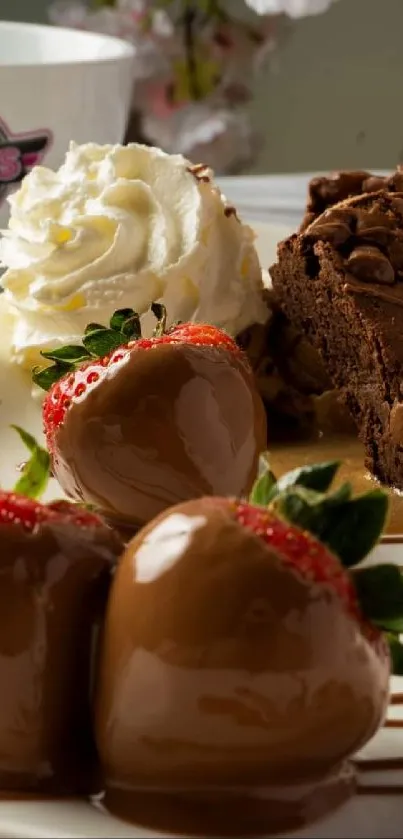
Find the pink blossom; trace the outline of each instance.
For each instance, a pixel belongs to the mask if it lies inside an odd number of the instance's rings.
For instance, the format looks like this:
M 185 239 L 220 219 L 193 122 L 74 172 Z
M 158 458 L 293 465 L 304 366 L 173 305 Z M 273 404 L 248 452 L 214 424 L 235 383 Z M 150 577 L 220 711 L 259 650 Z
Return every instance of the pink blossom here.
M 171 100 L 168 94 L 169 86 L 165 81 L 163 84 L 159 83 L 149 83 L 147 86 L 147 99 L 150 111 L 159 119 L 163 119 L 169 117 L 174 112 L 181 108 L 181 104 Z

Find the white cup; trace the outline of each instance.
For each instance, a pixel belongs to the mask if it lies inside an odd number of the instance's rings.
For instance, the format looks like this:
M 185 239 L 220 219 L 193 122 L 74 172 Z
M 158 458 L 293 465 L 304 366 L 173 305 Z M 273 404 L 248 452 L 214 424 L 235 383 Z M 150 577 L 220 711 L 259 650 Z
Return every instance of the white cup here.
M 134 48 L 125 41 L 107 36 L 56 27 L 0 21 L 0 228 L 6 226 L 8 217 L 7 195 L 16 188 L 32 166 L 42 162 L 51 168 L 57 168 L 62 162 L 71 139 L 81 143 L 92 141 L 102 144 L 121 142 L 124 136 L 132 93 Z

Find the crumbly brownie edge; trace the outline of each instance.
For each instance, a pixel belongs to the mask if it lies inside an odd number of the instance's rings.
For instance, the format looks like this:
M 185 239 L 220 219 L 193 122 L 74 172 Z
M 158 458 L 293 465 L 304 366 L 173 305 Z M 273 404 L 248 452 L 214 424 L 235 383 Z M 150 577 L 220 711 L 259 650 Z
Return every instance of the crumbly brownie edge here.
M 236 337 L 237 341 L 248 357 L 255 375 L 257 386 L 264 403 L 267 415 L 270 440 L 308 438 L 317 434 L 316 417 L 316 397 L 328 391 L 331 386 L 318 354 L 311 345 L 290 324 L 276 299 L 273 290 L 265 289 L 263 296 L 270 314 L 266 324 L 254 324 Z M 347 428 L 349 423 L 348 411 L 340 412 L 340 423 Z

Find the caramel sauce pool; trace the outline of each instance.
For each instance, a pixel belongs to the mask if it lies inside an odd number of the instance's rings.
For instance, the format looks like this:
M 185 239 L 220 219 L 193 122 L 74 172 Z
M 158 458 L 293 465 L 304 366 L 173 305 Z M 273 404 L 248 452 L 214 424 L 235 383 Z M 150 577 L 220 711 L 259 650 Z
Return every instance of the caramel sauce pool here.
M 364 446 L 358 439 L 349 434 L 335 434 L 329 433 L 309 441 L 288 442 L 274 443 L 267 454 L 268 461 L 272 470 L 277 477 L 300 466 L 334 460 L 341 460 L 341 465 L 334 483 L 335 487 L 344 482 L 350 482 L 355 494 L 361 494 L 379 486 L 379 482 L 371 476 L 364 464 L 365 456 Z M 389 519 L 385 531 L 385 535 L 393 536 L 403 533 L 403 495 L 395 490 L 387 488 L 390 499 Z

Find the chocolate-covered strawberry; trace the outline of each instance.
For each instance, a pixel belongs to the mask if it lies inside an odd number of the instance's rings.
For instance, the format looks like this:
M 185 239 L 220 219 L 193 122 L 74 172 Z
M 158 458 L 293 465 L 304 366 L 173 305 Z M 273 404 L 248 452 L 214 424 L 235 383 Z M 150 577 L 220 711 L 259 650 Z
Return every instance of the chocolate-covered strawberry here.
M 192 323 L 177 326 L 165 333 L 165 310 L 157 304 L 152 309 L 159 319 L 153 338 L 141 339 L 138 316 L 129 309 L 115 313 L 108 329 L 92 323 L 88 328 L 82 346 L 67 347 L 43 355 L 56 363 L 34 375 L 35 382 L 50 390 L 43 405 L 44 425 L 54 473 L 68 496 L 93 504 L 111 519 L 124 525 L 141 525 L 172 504 L 207 494 L 245 494 L 250 490 L 256 473 L 259 454 L 266 446 L 266 424 L 264 408 L 246 358 L 229 335 L 212 326 Z
M 18 493 L 0 491 L 0 787 L 4 790 L 36 790 L 55 793 L 91 791 L 95 758 L 90 710 L 91 676 L 95 663 L 94 646 L 103 614 L 112 571 L 121 551 L 121 541 L 92 513 L 65 501 L 44 505 L 20 492 L 38 495 L 46 482 L 48 456 L 27 433 L 20 432 L 33 453 L 17 485 Z
M 344 762 L 376 732 L 387 709 L 390 656 L 384 632 L 403 627 L 403 585 L 400 571 L 393 567 L 361 568 L 360 563 L 377 540 L 386 516 L 387 498 L 379 490 L 353 499 L 349 485 L 325 495 L 337 467 L 334 463 L 291 474 L 277 483 L 269 472 L 256 485 L 251 502 L 215 497 L 194 500 L 169 509 L 140 531 L 128 545 L 115 575 L 108 606 L 97 691 L 97 741 L 107 783 L 107 804 L 121 814 L 135 810 L 132 797 L 141 788 L 198 796 L 230 794 L 236 788 L 241 796 L 263 788 L 267 808 L 259 798 L 239 808 L 239 832 L 258 829 L 253 819 L 260 807 L 273 816 L 275 830 L 334 805 L 351 790 L 352 776 Z M 202 832 L 216 805 L 201 808 L 199 828 Z M 390 637 L 396 652 L 400 651 L 397 634 Z

